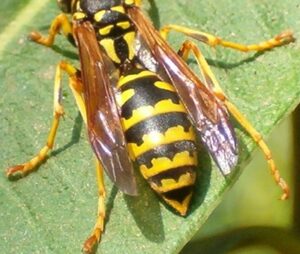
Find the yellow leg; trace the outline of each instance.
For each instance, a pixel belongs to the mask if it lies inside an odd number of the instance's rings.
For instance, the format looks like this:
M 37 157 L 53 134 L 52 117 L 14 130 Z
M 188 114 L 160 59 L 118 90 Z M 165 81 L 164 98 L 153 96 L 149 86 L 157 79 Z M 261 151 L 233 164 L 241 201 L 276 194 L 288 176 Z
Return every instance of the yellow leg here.
M 175 25 L 167 25 L 160 30 L 161 35 L 166 39 L 170 31 L 176 31 L 184 34 L 197 40 L 205 43 L 212 47 L 221 46 L 233 49 L 244 52 L 255 51 L 262 51 L 271 49 L 275 47 L 283 45 L 291 42 L 295 40 L 292 32 L 288 30 L 281 33 L 277 35 L 271 39 L 255 44 L 246 45 L 233 42 L 224 40 L 222 38 L 203 32 L 195 30 L 181 26 Z
M 274 161 L 270 150 L 263 139 L 261 135 L 242 114 L 235 105 L 230 102 L 225 94 L 221 88 L 219 84 L 206 61 L 200 50 L 194 43 L 190 41 L 186 41 L 180 49 L 179 53 L 185 59 L 187 58 L 190 51 L 194 54 L 201 71 L 203 78 L 204 76 L 205 83 L 224 104 L 228 110 L 232 115 L 239 123 L 249 134 L 252 138 L 258 145 L 264 154 L 269 166 L 272 175 L 276 183 L 279 185 L 283 192 L 281 200 L 287 199 L 289 195 L 289 187 L 281 176 L 279 171 L 276 166 Z
M 61 98 L 61 74 L 62 70 L 67 72 L 70 77 L 70 86 L 76 99 L 76 102 L 85 121 L 86 122 L 85 110 L 83 100 L 80 89 L 81 85 L 80 81 L 77 76 L 77 70 L 73 67 L 65 62 L 61 62 L 57 67 L 56 71 L 54 89 L 54 113 L 52 125 L 49 132 L 46 144 L 37 154 L 37 155 L 30 160 L 22 164 L 17 165 L 10 167 L 6 170 L 6 174 L 8 178 L 12 180 L 17 179 L 26 175 L 36 169 L 37 166 L 43 162 L 46 158 L 49 152 L 53 147 L 57 131 L 59 124 L 60 118 L 64 113 Z
M 86 112 L 85 104 L 83 96 L 83 87 L 80 76 L 79 75 L 79 71 L 74 67 L 70 64 L 64 61 L 61 61 L 59 65 L 61 69 L 67 73 L 69 77 L 69 86 L 72 92 L 75 99 L 75 101 L 85 124 L 87 123 L 87 119 Z
M 98 182 L 98 196 L 99 194 L 98 202 L 98 206 L 97 219 L 93 230 L 91 234 L 87 240 L 85 242 L 83 246 L 83 253 L 88 254 L 94 253 L 98 244 L 99 243 L 104 229 L 105 215 L 105 198 L 106 194 L 105 189 L 103 174 L 103 169 L 99 160 L 96 161 L 96 162 L 97 184 Z
M 54 20 L 52 22 L 47 37 L 42 36 L 40 33 L 35 31 L 30 33 L 29 38 L 30 36 L 30 39 L 36 42 L 45 46 L 50 47 L 53 45 L 56 36 L 61 30 L 66 37 L 67 37 L 70 42 L 74 43 L 74 41 L 72 33 L 72 26 L 68 18 L 65 14 L 61 14 L 57 16 L 56 16 Z

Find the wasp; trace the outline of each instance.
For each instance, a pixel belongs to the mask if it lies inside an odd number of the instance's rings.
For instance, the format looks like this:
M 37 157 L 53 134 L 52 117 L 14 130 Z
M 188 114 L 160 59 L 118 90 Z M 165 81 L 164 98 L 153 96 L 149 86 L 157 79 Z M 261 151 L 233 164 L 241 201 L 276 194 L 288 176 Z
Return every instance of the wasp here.
M 62 60 L 57 66 L 54 87 L 54 108 L 53 121 L 46 144 L 35 157 L 25 163 L 8 168 L 6 174 L 11 179 L 22 177 L 28 174 L 44 161 L 53 146 L 60 119 L 64 113 L 61 92 L 62 88 L 61 77 L 63 72 L 67 73 L 70 80 L 69 84 L 82 117 L 87 127 L 89 140 L 96 158 L 96 168 L 99 196 L 97 220 L 94 229 L 83 245 L 83 253 L 92 253 L 100 240 L 105 225 L 105 188 L 103 178 L 103 170 L 121 191 L 129 195 L 138 195 L 137 186 L 134 174 L 133 163 L 137 165 L 142 175 L 156 193 L 182 216 L 186 216 L 192 196 L 194 184 L 196 179 L 198 136 L 217 165 L 222 174 L 227 175 L 232 172 L 238 161 L 238 148 L 235 132 L 229 120 L 229 112 L 251 136 L 265 155 L 275 181 L 283 191 L 281 199 L 286 199 L 290 191 L 275 165 L 270 151 L 262 137 L 224 93 L 197 45 L 187 39 L 177 53 L 167 44 L 167 37 L 170 31 L 175 31 L 212 46 L 222 46 L 242 51 L 262 51 L 294 41 L 292 32 L 284 32 L 267 41 L 252 45 L 245 45 L 227 41 L 213 35 L 176 25 L 167 25 L 158 32 L 140 9 L 141 0 L 57 0 L 62 13 L 53 20 L 47 38 L 36 32 L 32 32 L 30 36 L 33 41 L 46 46 L 52 46 L 56 36 L 60 31 L 73 43 L 77 46 L 81 65 L 81 70 Z M 190 69 L 186 62 L 191 52 L 195 58 L 202 74 L 202 80 Z M 73 15 L 70 22 L 67 14 Z

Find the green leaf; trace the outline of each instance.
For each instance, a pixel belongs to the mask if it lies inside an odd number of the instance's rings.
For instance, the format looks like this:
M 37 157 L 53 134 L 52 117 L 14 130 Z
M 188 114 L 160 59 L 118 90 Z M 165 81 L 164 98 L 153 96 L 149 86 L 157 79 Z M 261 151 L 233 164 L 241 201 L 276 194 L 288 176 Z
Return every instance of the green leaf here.
M 67 85 L 67 78 L 65 84 L 64 103 L 67 114 L 59 129 L 55 150 L 45 164 L 41 165 L 38 171 L 16 182 L 9 182 L 3 174 L 0 178 L 0 245 L 2 253 L 79 253 L 83 242 L 90 232 L 94 224 L 97 206 L 97 189 L 95 177 L 93 155 L 86 137 L 86 132 Z M 36 30 L 46 33 L 51 20 L 59 13 L 54 1 L 31 0 L 26 6 L 15 11 L 14 1 L 5 2 L 4 8 L 14 13 L 14 19 L 0 24 L 7 25 L 0 30 L 0 75 L 1 79 L 0 112 L 0 162 L 3 169 L 30 158 L 43 146 L 51 123 L 52 109 L 53 80 L 56 65 L 60 60 L 65 59 L 79 65 L 76 59 L 76 50 L 61 36 L 57 39 L 53 50 L 29 42 L 26 38 L 29 31 Z M 136 198 L 126 196 L 115 189 L 106 177 L 108 215 L 105 233 L 98 253 L 178 253 L 198 230 L 220 201 L 225 191 L 229 189 L 237 179 L 255 147 L 253 142 L 237 123 L 233 121 L 240 145 L 240 162 L 235 174 L 225 180 L 204 150 L 199 151 L 200 167 L 194 198 L 188 216 L 184 218 L 179 216 L 169 209 L 150 189 L 137 172 L 140 195 Z M 262 134 L 266 137 L 275 125 L 294 109 L 300 99 L 299 71 L 300 61 L 299 43 L 292 44 L 258 55 L 252 53 L 244 54 L 221 48 L 214 50 L 204 45 L 200 45 L 214 72 L 228 96 Z M 214 0 L 209 2 L 194 0 L 185 1 L 181 0 L 169 1 L 153 1 L 152 9 L 146 0 L 144 13 L 148 12 L 156 25 L 174 23 L 213 33 L 228 39 L 240 42 L 253 43 L 268 39 L 285 29 L 290 28 L 294 30 L 296 38 L 299 37 L 300 17 L 299 12 L 299 2 L 292 0 L 288 4 L 283 1 L 245 1 Z M 177 50 L 184 39 L 182 35 L 172 33 L 170 37 L 170 44 Z M 195 63 L 191 60 L 190 65 L 197 71 Z

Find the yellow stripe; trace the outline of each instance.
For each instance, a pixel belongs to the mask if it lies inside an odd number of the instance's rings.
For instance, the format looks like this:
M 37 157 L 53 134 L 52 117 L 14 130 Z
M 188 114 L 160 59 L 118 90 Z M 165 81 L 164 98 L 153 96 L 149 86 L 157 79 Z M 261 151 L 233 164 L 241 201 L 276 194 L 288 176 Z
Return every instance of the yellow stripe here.
M 129 52 L 129 55 L 128 56 L 130 60 L 134 58 L 135 53 L 134 49 L 135 35 L 136 35 L 134 31 L 133 32 L 129 32 L 124 35 L 123 37 L 127 44 Z
M 120 94 L 116 94 L 116 98 L 117 102 L 120 107 L 127 102 L 130 98 L 134 96 L 135 92 L 134 89 L 129 89 Z
M 169 199 L 162 195 L 162 197 L 166 202 L 168 204 L 176 210 L 183 216 L 186 215 L 187 210 L 192 196 L 192 193 L 190 193 L 183 201 L 182 203 L 177 202 L 179 201 Z
M 114 45 L 114 41 L 111 39 L 104 39 L 100 41 L 100 43 L 105 49 L 107 54 L 111 60 L 117 63 L 120 63 L 121 61 L 117 55 L 115 49 Z
M 197 157 L 195 151 L 191 157 L 189 151 L 178 152 L 172 159 L 170 159 L 166 157 L 155 158 L 151 160 L 152 166 L 151 168 L 148 168 L 144 165 L 140 165 L 140 170 L 144 178 L 147 179 L 150 177 L 154 176 L 171 169 L 174 168 L 186 166 L 193 166 L 197 165 Z
M 134 0 L 125 0 L 125 4 L 127 5 L 131 5 L 134 4 Z
M 188 172 L 182 175 L 181 175 L 177 182 L 176 180 L 169 178 L 171 179 L 163 179 L 161 180 L 162 186 L 159 186 L 154 183 L 151 183 L 151 187 L 156 191 L 159 193 L 163 193 L 174 190 L 189 186 L 193 185 L 196 179 L 195 174 L 193 175 L 190 173 Z
M 173 103 L 171 99 L 165 99 L 167 100 L 158 101 L 160 102 L 156 103 L 154 107 L 149 105 L 150 106 L 143 106 L 134 110 L 133 109 L 132 115 L 133 116 L 128 119 L 122 118 L 121 120 L 124 130 L 126 130 L 138 123 L 150 117 L 164 113 L 175 112 L 186 112 L 185 108 L 184 107 L 181 103 L 177 104 Z M 123 106 L 126 101 L 123 101 L 118 105 Z
M 130 22 L 128 21 L 124 21 L 122 22 L 118 22 L 116 25 L 124 30 L 128 29 L 130 26 Z
M 117 87 L 118 88 L 119 88 L 127 83 L 129 83 L 129 82 L 134 80 L 137 79 L 149 76 L 156 76 L 156 74 L 150 71 L 144 70 L 146 71 L 143 71 L 137 74 L 134 74 L 125 76 L 121 76 L 118 82 Z
M 104 27 L 99 29 L 99 33 L 102 35 L 108 35 L 111 31 L 114 26 L 115 25 L 108 25 Z
M 157 132 L 153 132 L 146 134 L 142 137 L 143 141 L 143 143 L 139 146 L 134 143 L 128 143 L 128 147 L 131 152 L 132 156 L 134 156 L 134 158 L 133 159 L 150 150 L 158 146 L 171 143 L 174 142 L 184 140 L 189 140 L 194 141 L 195 139 L 195 135 L 192 126 L 188 132 L 185 132 L 183 127 L 181 126 L 175 126 L 177 127 L 172 127 L 167 130 L 164 134 Z
M 80 20 L 85 18 L 86 16 L 86 14 L 82 12 L 75 12 L 73 15 L 73 19 L 76 20 Z
M 121 6 L 115 6 L 110 9 L 113 11 L 120 12 L 121 13 L 125 13 L 125 11 L 124 7 L 120 5 Z
M 96 22 L 100 22 L 105 14 L 106 12 L 106 10 L 102 10 L 94 14 L 94 19 Z
M 170 84 L 165 82 L 160 81 L 156 81 L 154 84 L 155 86 L 161 89 L 162 89 L 174 92 L 176 91 L 174 87 Z

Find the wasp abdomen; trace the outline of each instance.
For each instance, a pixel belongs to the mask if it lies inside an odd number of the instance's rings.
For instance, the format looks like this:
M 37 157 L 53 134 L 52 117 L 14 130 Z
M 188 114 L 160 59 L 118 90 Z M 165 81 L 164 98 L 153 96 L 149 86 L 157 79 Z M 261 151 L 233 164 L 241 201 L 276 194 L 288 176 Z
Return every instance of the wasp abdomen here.
M 119 91 L 118 100 L 122 112 L 121 119 L 132 160 L 136 162 L 143 176 L 149 183 L 154 190 L 162 196 L 165 201 L 183 215 L 186 213 L 192 194 L 192 188 L 196 177 L 195 170 L 197 163 L 197 159 L 194 130 L 188 118 L 186 110 L 172 85 L 162 81 L 156 74 L 147 70 L 139 69 L 134 69 L 119 79 L 118 87 Z

